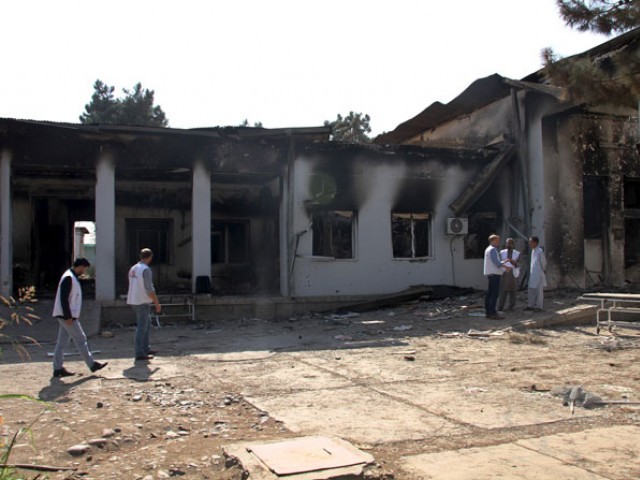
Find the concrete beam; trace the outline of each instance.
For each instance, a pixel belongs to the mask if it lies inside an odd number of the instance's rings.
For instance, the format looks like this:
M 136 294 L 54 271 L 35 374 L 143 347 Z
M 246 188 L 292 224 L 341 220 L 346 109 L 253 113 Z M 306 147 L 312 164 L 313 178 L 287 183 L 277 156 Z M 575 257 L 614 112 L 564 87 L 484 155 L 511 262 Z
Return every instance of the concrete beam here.
M 11 171 L 12 154 L 10 150 L 5 149 L 0 152 L 0 294 L 10 297 L 13 293 L 13 278 L 12 274 L 13 264 L 13 256 L 12 239 L 13 233 L 12 212 Z
M 96 234 L 96 300 L 114 300 L 116 295 L 115 268 L 116 263 L 115 254 L 115 174 L 116 162 L 114 154 L 105 148 L 101 153 L 96 165 L 95 208 Z
M 193 167 L 192 198 L 192 291 L 196 293 L 196 278 L 199 276 L 211 277 L 211 175 L 209 168 L 200 160 L 196 160 Z

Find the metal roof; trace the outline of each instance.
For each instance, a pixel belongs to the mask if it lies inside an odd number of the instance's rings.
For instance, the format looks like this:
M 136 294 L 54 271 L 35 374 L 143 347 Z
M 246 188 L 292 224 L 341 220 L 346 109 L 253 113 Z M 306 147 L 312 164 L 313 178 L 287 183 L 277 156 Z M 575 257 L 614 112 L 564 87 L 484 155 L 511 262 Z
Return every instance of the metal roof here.
M 400 124 L 393 131 L 379 135 L 373 142 L 377 144 L 386 144 L 401 143 L 409 138 L 456 117 L 475 110 L 480 107 L 491 103 L 509 94 L 511 87 L 504 82 L 505 78 L 497 73 L 475 81 L 457 97 L 447 104 L 436 102 L 432 104 L 416 116 Z
M 548 84 L 543 68 L 526 76 L 520 81 L 509 79 L 498 74 L 494 74 L 475 81 L 457 97 L 447 104 L 436 102 L 432 104 L 416 116 L 398 125 L 394 130 L 380 135 L 373 140 L 375 144 L 386 144 L 401 143 L 418 134 L 440 125 L 461 115 L 470 113 L 481 107 L 489 104 L 509 94 L 511 88 L 516 88 L 532 90 L 558 98 L 562 97 L 563 89 Z M 568 58 L 596 58 L 605 55 L 612 55 L 640 41 L 640 26 L 591 49 Z
M 100 133 L 133 135 L 153 135 L 168 136 L 172 135 L 217 138 L 227 137 L 238 138 L 267 138 L 293 136 L 310 136 L 329 137 L 331 129 L 325 126 L 292 128 L 277 128 L 273 129 L 248 127 L 215 127 L 186 129 L 129 125 L 105 124 L 85 124 L 26 119 L 0 118 L 0 129 L 4 126 L 26 126 L 30 125 L 71 130 L 81 133 L 99 134 Z

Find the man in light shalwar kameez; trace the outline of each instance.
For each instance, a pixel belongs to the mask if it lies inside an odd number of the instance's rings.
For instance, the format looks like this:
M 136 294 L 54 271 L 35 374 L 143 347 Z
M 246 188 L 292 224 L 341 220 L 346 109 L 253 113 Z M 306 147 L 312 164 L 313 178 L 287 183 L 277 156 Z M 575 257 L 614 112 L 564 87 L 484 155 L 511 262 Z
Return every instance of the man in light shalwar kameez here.
M 543 292 L 546 285 L 546 260 L 544 252 L 539 245 L 539 239 L 536 235 L 529 238 L 529 245 L 531 250 L 530 255 L 530 266 L 528 288 L 528 304 L 525 310 L 542 310 L 543 306 Z

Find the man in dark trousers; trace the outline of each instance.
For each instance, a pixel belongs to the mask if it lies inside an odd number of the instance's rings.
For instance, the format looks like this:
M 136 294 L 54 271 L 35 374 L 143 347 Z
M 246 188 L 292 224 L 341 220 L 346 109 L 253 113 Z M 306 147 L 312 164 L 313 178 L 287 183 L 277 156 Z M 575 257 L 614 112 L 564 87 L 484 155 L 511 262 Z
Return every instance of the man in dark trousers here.
M 150 349 L 149 344 L 149 334 L 151 322 L 151 312 L 150 307 L 153 302 L 157 314 L 161 313 L 161 307 L 153 285 L 152 272 L 149 266 L 153 260 L 153 253 L 151 249 L 147 248 L 143 248 L 140 252 L 140 261 L 132 267 L 129 272 L 129 288 L 127 298 L 127 304 L 132 305 L 136 318 L 135 349 L 135 360 L 140 361 L 144 361 L 153 359 L 156 352 Z
M 487 318 L 494 319 L 500 319 L 505 318 L 497 313 L 497 304 L 500 288 L 500 279 L 504 272 L 511 269 L 504 265 L 507 261 L 502 262 L 499 256 L 498 247 L 500 243 L 500 237 L 497 235 L 492 235 L 488 237 L 489 245 L 485 250 L 484 259 L 484 267 L 483 272 L 488 280 L 488 286 L 485 298 L 485 313 Z
M 53 312 L 53 316 L 57 318 L 59 323 L 59 332 L 54 354 L 53 364 L 54 370 L 53 376 L 57 378 L 75 375 L 64 368 L 64 350 L 72 339 L 81 356 L 92 373 L 106 367 L 107 363 L 99 363 L 94 360 L 89 350 L 86 337 L 79 320 L 82 304 L 82 291 L 78 277 L 84 275 L 90 266 L 90 262 L 85 258 L 77 258 L 73 263 L 72 267 L 63 274 L 58 285 Z

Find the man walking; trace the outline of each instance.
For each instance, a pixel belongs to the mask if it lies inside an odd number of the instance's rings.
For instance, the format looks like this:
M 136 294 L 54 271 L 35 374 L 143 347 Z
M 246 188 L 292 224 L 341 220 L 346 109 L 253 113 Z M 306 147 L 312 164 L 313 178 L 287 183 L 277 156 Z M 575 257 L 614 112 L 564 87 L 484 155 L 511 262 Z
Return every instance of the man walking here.
M 54 352 L 53 366 L 54 370 L 53 375 L 56 379 L 75 375 L 64 368 L 64 350 L 72 340 L 81 356 L 92 373 L 106 367 L 107 363 L 99 363 L 94 360 L 88 346 L 87 339 L 79 320 L 82 304 L 82 291 L 78 277 L 84 275 L 90 266 L 90 262 L 85 258 L 77 258 L 73 263 L 72 267 L 61 276 L 56 295 L 53 312 L 53 316 L 58 319 L 59 327 L 58 337 Z
M 539 239 L 536 235 L 529 238 L 529 244 L 531 251 L 530 269 L 529 273 L 528 292 L 528 304 L 525 310 L 542 310 L 543 306 L 543 290 L 546 285 L 546 258 L 544 252 L 539 246 Z
M 488 287 L 485 298 L 485 313 L 487 318 L 494 319 L 501 319 L 505 317 L 498 315 L 496 308 L 500 289 L 500 278 L 507 268 L 502 265 L 506 262 L 501 262 L 497 248 L 500 243 L 500 237 L 497 235 L 492 235 L 488 237 L 489 245 L 485 250 L 484 259 L 484 274 L 488 279 Z
M 149 349 L 149 341 L 150 327 L 151 321 L 150 310 L 151 302 L 155 305 L 156 314 L 161 312 L 161 307 L 154 288 L 152 278 L 152 273 L 149 266 L 153 259 L 153 252 L 147 248 L 143 248 L 140 253 L 140 261 L 132 267 L 129 272 L 129 286 L 127 298 L 127 304 L 132 305 L 136 316 L 135 351 L 135 360 L 150 360 L 156 352 Z
M 514 311 L 516 302 L 517 281 L 519 270 L 518 263 L 520 252 L 514 249 L 514 241 L 512 238 L 508 238 L 505 243 L 505 248 L 500 251 L 500 261 L 508 261 L 505 265 L 511 268 L 503 273 L 500 284 L 500 288 L 499 305 L 498 310 L 503 311 L 506 301 L 508 295 L 509 297 L 509 311 Z

